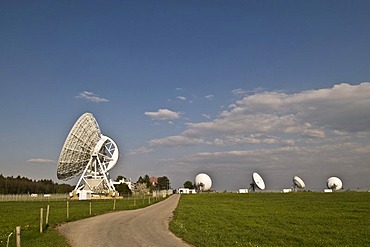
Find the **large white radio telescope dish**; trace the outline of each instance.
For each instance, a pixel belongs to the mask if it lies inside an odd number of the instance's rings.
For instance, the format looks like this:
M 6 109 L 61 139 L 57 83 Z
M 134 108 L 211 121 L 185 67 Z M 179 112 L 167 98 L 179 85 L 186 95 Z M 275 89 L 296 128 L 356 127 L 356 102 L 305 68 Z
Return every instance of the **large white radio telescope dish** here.
M 77 192 L 82 189 L 85 190 L 90 190 L 96 193 L 108 193 L 115 190 L 113 185 L 109 179 L 108 171 L 112 169 L 117 163 L 119 156 L 119 151 L 115 142 L 110 138 L 102 134 L 95 118 L 91 113 L 84 113 L 74 124 L 66 139 L 60 154 L 58 162 L 57 175 L 58 179 L 67 180 L 82 174 L 76 186 L 75 191 Z
M 265 183 L 261 176 L 256 172 L 255 171 L 252 175 L 253 182 L 249 185 L 251 185 L 250 190 L 251 188 L 254 193 L 256 188 L 256 187 L 260 189 L 260 190 L 264 190 L 265 188 Z
M 297 176 L 294 176 L 293 179 L 294 187 L 296 187 L 300 189 L 304 189 L 305 188 L 305 184 L 301 178 Z
M 334 191 L 342 189 L 342 185 L 343 185 L 341 180 L 337 177 L 330 177 L 327 181 L 327 186 L 328 188 L 333 190 Z
M 198 191 L 206 191 L 210 190 L 211 186 L 212 186 L 212 182 L 211 177 L 204 173 L 199 173 L 195 178 L 195 185 Z

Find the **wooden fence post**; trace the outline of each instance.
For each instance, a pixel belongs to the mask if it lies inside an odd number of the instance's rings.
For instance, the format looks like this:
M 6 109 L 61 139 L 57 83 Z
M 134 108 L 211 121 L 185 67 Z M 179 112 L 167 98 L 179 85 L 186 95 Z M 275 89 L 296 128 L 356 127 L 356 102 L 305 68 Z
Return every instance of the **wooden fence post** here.
M 67 219 L 69 219 L 69 201 L 67 201 L 66 205 L 67 203 Z
M 92 211 L 92 204 L 90 200 L 89 209 L 89 213 L 91 217 Z
M 48 204 L 47 206 L 46 219 L 46 225 L 48 225 L 49 217 L 49 208 L 50 208 Z
M 20 236 L 21 232 L 21 228 L 22 227 L 18 226 L 16 228 L 16 247 L 21 247 L 21 234 Z
M 43 208 L 40 208 L 40 233 L 44 232 L 43 231 Z

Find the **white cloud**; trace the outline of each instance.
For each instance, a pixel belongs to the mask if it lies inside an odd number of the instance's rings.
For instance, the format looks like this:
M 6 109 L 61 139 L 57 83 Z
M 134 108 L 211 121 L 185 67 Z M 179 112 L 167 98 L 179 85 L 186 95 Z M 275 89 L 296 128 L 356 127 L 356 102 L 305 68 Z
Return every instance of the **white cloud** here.
M 153 152 L 153 149 L 151 148 L 143 147 L 139 147 L 139 148 L 132 150 L 131 149 L 128 153 L 128 155 L 132 155 L 143 154 Z
M 236 89 L 235 89 L 231 91 L 233 95 L 237 96 L 239 96 L 237 97 L 242 96 L 246 95 L 246 91 L 240 88 Z
M 258 87 L 251 90 L 247 90 L 249 91 L 240 88 L 232 90 L 231 92 L 234 96 L 239 97 L 237 98 L 243 97 L 249 94 L 253 94 L 258 93 L 264 91 L 264 88 L 260 87 Z
M 177 145 L 185 145 L 214 144 L 219 146 L 250 145 L 256 144 L 291 145 L 301 142 L 311 142 L 315 139 L 325 139 L 328 135 L 339 136 L 347 135 L 352 132 L 370 135 L 370 82 L 357 85 L 340 84 L 328 89 L 310 90 L 292 94 L 277 92 L 262 92 L 247 96 L 235 102 L 228 110 L 224 110 L 218 117 L 211 121 L 195 123 L 187 123 L 185 130 L 174 139 L 170 137 L 154 141 L 158 145 L 162 144 L 169 146 L 168 143 L 173 142 Z
M 86 91 L 82 91 L 84 92 L 80 92 L 75 98 L 83 99 L 89 101 L 97 103 L 104 102 L 108 102 L 109 100 L 105 98 L 101 97 L 97 95 L 92 92 Z
M 334 172 L 335 167 L 340 168 L 339 164 L 346 166 L 359 165 L 366 169 L 368 154 L 370 150 L 370 145 L 366 145 L 366 146 L 353 143 L 334 143 L 332 144 L 328 144 L 315 146 L 295 147 L 264 148 L 253 150 L 237 150 L 213 152 L 201 152 L 187 156 L 179 160 L 179 162 L 185 163 L 209 164 L 215 164 L 219 163 L 224 164 L 232 164 L 244 167 L 248 164 L 253 167 L 262 163 L 265 169 L 270 168 L 279 167 L 279 169 L 296 169 L 298 165 L 308 171 L 312 169 L 323 168 L 333 168 Z
M 238 135 L 232 136 L 227 136 L 223 139 L 215 138 L 212 143 L 219 146 L 237 146 L 242 145 L 261 144 L 280 144 L 286 146 L 292 146 L 296 143 L 295 142 L 294 140 L 284 139 L 272 136 L 267 136 L 259 134 L 255 134 L 254 136 L 253 134 L 249 136 Z
M 49 164 L 53 164 L 58 163 L 54 160 L 41 158 L 35 158 L 27 160 L 28 163 L 34 163 Z
M 177 96 L 176 98 L 181 100 L 184 101 L 186 100 L 186 97 L 182 96 Z
M 209 122 L 193 123 L 186 124 L 189 128 L 182 133 L 186 136 L 209 136 L 207 137 L 215 136 L 220 137 L 225 136 L 242 135 L 247 136 L 258 133 L 273 134 L 290 134 L 299 135 L 307 137 L 325 137 L 325 133 L 321 129 L 312 127 L 311 125 L 302 123 L 292 115 L 284 115 L 280 116 L 276 114 L 261 114 L 263 113 L 247 114 L 240 113 L 226 114 L 224 112 L 222 117 Z M 234 111 L 238 112 L 239 108 Z
M 204 144 L 204 142 L 202 139 L 196 138 L 191 138 L 178 135 L 180 136 L 171 136 L 164 138 L 158 139 L 154 139 L 150 141 L 149 140 L 149 145 L 152 146 L 165 146 L 170 147 L 187 146 L 191 146 L 199 144 Z
M 362 83 L 358 85 L 351 85 L 343 83 L 343 84 L 336 85 L 332 88 L 305 91 L 295 94 L 291 94 L 272 92 L 268 92 L 258 93 L 254 95 L 248 96 L 237 102 L 235 108 L 230 112 L 224 112 L 224 117 L 232 117 L 232 115 L 252 115 L 258 112 L 263 112 L 269 114 L 275 114 L 284 115 L 293 114 L 295 119 L 302 123 L 307 123 L 320 128 L 328 128 L 334 130 L 352 132 L 370 131 L 370 107 L 370 83 Z
M 207 114 L 202 114 L 202 116 L 208 119 L 211 119 L 211 115 Z
M 179 119 L 180 117 L 180 113 L 176 112 L 166 109 L 160 109 L 156 112 L 145 112 L 144 114 L 150 117 L 151 119 L 156 120 L 168 120 Z
M 213 100 L 214 99 L 214 95 L 208 95 L 204 97 L 209 100 Z

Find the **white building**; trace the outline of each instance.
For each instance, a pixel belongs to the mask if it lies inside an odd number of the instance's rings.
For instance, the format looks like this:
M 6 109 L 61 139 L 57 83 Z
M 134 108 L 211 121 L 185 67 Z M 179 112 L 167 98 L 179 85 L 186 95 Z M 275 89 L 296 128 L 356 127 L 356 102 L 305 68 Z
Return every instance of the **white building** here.
M 182 194 L 196 194 L 196 190 L 195 189 L 183 188 L 179 188 L 178 190 L 177 188 L 177 193 Z
M 248 189 L 240 189 L 239 188 L 238 193 L 248 193 L 249 192 Z
M 92 195 L 92 191 L 90 190 L 80 190 L 79 193 L 79 200 L 91 200 Z
M 127 179 L 125 178 L 117 182 L 115 181 L 110 180 L 112 181 L 110 181 L 113 185 L 117 185 L 125 183 L 125 185 L 126 183 L 128 187 L 132 192 L 132 184 L 131 179 Z
M 292 192 L 292 189 L 284 189 L 280 192 L 284 193 L 288 193 Z

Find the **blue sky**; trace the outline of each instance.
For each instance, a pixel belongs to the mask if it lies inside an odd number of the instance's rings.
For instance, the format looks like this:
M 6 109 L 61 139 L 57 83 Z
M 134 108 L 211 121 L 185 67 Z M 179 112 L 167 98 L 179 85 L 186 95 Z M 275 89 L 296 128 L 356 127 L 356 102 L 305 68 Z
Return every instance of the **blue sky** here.
M 252 172 L 257 171 L 265 178 L 267 189 L 279 189 L 291 186 L 294 174 L 302 177 L 309 189 L 323 189 L 328 176 L 337 176 L 342 179 L 345 188 L 370 188 L 370 86 L 369 81 L 370 51 L 370 3 L 366 1 L 55 1 L 1 1 L 0 6 L 0 82 L 1 93 L 0 171 L 3 175 L 26 176 L 34 179 L 49 178 L 59 182 L 56 177 L 57 160 L 67 134 L 77 118 L 85 112 L 93 112 L 104 134 L 116 140 L 121 152 L 119 163 L 111 173 L 112 177 L 123 175 L 136 181 L 139 175 L 168 176 L 174 187 L 179 187 L 187 180 L 193 180 L 197 173 L 204 172 L 212 177 L 214 190 L 233 190 L 250 186 Z

